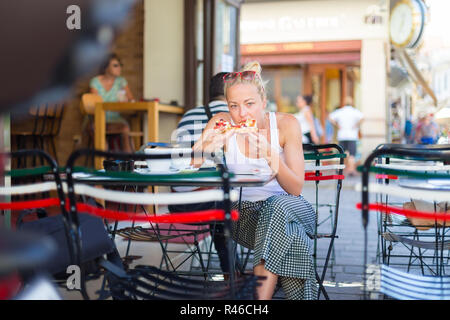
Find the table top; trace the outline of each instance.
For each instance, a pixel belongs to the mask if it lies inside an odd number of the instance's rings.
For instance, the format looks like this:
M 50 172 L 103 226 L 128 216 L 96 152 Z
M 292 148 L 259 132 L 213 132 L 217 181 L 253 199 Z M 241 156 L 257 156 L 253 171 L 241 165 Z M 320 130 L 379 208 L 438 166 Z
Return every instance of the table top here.
M 398 185 L 402 187 L 409 188 L 429 190 L 450 191 L 450 179 L 424 179 L 404 178 L 400 178 L 398 181 Z M 449 193 L 449 197 L 450 199 L 450 195 Z
M 136 179 L 131 179 L 124 177 L 98 176 L 93 174 L 78 172 L 73 174 L 74 183 L 82 183 L 92 185 L 115 186 L 123 186 L 127 185 L 132 186 L 181 186 L 204 187 L 219 187 L 224 185 L 220 176 L 205 176 L 193 174 L 187 174 L 183 172 L 179 172 L 160 174 L 146 174 L 142 173 L 138 170 L 135 169 Z M 275 174 L 232 174 L 230 178 L 230 183 L 231 187 L 254 187 L 263 186 L 275 178 Z

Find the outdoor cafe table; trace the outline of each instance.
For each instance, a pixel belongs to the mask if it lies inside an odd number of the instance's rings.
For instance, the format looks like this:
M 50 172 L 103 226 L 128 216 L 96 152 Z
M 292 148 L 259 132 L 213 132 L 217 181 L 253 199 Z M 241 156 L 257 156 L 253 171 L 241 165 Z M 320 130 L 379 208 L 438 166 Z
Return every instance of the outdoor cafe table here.
M 221 176 L 213 176 L 207 175 L 215 170 L 201 170 L 196 172 L 183 172 L 164 174 L 139 173 L 135 171 L 135 179 L 127 177 L 115 176 L 104 176 L 87 173 L 82 173 L 74 172 L 73 177 L 75 183 L 81 183 L 93 185 L 112 186 L 181 186 L 204 187 L 221 187 L 223 184 Z M 256 187 L 265 185 L 272 180 L 275 176 L 274 174 L 231 174 L 230 179 L 230 187 Z
M 159 133 L 159 114 L 162 112 L 181 115 L 185 112 L 182 107 L 159 104 L 157 101 L 149 101 L 147 102 L 101 102 L 95 104 L 95 112 L 94 116 L 95 126 L 95 149 L 100 150 L 106 150 L 106 111 L 113 111 L 125 113 L 140 111 L 143 111 L 147 113 L 146 124 L 146 131 L 145 142 L 158 142 L 159 138 L 158 131 Z M 95 160 L 95 167 L 98 169 L 102 168 L 102 158 L 98 157 Z
M 118 175 L 115 177 L 108 176 L 103 172 L 106 176 L 100 176 L 87 173 L 74 173 L 73 178 L 75 183 L 81 183 L 93 185 L 110 186 L 121 186 L 125 187 L 130 186 L 136 187 L 137 186 L 143 187 L 154 186 L 185 186 L 208 187 L 221 187 L 223 183 L 220 175 L 213 177 L 207 174 L 216 171 L 212 169 L 213 170 L 199 171 L 192 173 L 156 174 L 137 174 L 135 180 L 128 177 L 121 177 Z M 263 186 L 275 178 L 275 174 L 235 174 L 231 173 L 230 178 L 230 187 L 234 188 L 239 187 L 242 191 L 242 187 L 254 187 Z M 236 247 L 236 243 L 230 246 L 235 253 Z M 231 261 L 231 268 L 235 268 L 235 263 Z M 234 260 L 235 254 L 229 252 L 233 258 L 230 260 Z M 242 198 L 239 197 L 239 204 Z M 114 228 L 117 229 L 117 222 Z

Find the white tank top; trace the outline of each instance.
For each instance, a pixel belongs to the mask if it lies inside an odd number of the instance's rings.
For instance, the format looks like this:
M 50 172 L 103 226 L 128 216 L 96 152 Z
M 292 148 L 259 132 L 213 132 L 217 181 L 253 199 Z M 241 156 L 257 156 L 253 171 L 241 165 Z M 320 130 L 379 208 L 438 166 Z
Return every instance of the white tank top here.
M 227 148 L 227 152 L 225 153 L 225 157 L 227 166 L 231 172 L 252 172 L 271 173 L 271 169 L 267 162 L 267 160 L 263 158 L 255 159 L 246 157 L 240 150 L 236 138 L 235 133 L 230 139 Z M 276 179 L 274 179 L 262 187 L 246 187 L 242 188 L 242 201 L 257 201 L 264 200 L 273 195 L 285 194 L 286 193 L 282 187 L 281 187 Z M 284 158 L 284 153 L 279 143 L 278 130 L 275 112 L 270 112 L 269 115 L 271 144 L 277 148 L 280 153 L 281 158 Z

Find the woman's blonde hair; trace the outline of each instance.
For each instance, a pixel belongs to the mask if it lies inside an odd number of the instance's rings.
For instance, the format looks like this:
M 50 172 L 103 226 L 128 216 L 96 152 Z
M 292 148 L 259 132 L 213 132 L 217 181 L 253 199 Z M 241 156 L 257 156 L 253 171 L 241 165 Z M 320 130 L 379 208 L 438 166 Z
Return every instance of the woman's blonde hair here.
M 264 86 L 265 84 L 262 79 L 261 75 L 262 69 L 261 65 L 257 61 L 253 61 L 244 65 L 244 66 L 240 71 L 240 72 L 249 71 L 254 71 L 255 73 L 255 77 L 251 80 L 247 80 L 243 79 L 239 76 L 238 76 L 233 80 L 229 82 L 225 82 L 224 89 L 225 95 L 227 95 L 227 91 L 228 89 L 236 84 L 243 83 L 249 83 L 255 85 L 263 101 L 266 97 L 266 94 Z

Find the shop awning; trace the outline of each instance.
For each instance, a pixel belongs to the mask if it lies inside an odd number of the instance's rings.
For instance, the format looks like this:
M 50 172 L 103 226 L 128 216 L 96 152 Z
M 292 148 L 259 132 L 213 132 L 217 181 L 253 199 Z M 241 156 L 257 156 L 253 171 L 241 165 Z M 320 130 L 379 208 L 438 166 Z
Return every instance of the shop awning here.
M 241 45 L 241 63 L 244 64 L 249 61 L 257 60 L 264 65 L 278 65 L 301 64 L 314 64 L 337 63 L 359 63 L 360 59 L 360 52 L 363 41 L 357 40 L 347 40 L 345 41 L 328 41 L 306 42 L 276 43 L 254 44 L 245 44 Z
M 351 52 L 349 53 L 335 53 L 313 54 L 302 54 L 280 55 L 247 55 L 241 57 L 241 62 L 244 64 L 249 61 L 257 60 L 263 65 L 278 65 L 301 64 L 312 64 L 335 63 L 352 63 L 360 61 L 360 52 Z
M 411 78 L 416 84 L 421 86 L 427 94 L 431 97 L 436 107 L 438 105 L 438 101 L 434 92 L 425 79 L 413 60 L 409 55 L 406 50 L 398 48 L 394 48 L 398 59 L 402 66 L 406 68 Z

